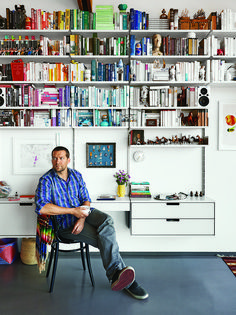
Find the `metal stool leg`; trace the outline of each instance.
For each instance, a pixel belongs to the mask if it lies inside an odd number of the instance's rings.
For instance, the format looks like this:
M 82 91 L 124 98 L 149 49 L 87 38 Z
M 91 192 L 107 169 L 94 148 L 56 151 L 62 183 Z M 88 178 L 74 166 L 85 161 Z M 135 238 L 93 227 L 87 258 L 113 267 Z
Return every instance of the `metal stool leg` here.
M 53 258 L 54 254 L 54 250 L 55 252 L 54 247 L 54 243 L 53 245 L 52 243 L 51 250 L 49 261 L 48 267 L 46 275 L 47 279 L 48 278 L 50 271 Z
M 92 269 L 91 266 L 90 257 L 89 248 L 88 244 L 85 244 L 86 253 L 86 257 L 88 269 L 92 285 L 92 286 L 96 286 L 95 285 Z
M 52 274 L 50 287 L 49 292 L 51 293 L 53 290 L 54 284 L 56 273 L 58 258 L 59 247 L 59 243 L 57 241 L 55 244 L 55 254 L 53 268 Z
M 84 246 L 83 242 L 80 242 L 80 247 L 81 257 L 82 261 L 83 269 L 86 270 L 85 261 L 84 250 Z

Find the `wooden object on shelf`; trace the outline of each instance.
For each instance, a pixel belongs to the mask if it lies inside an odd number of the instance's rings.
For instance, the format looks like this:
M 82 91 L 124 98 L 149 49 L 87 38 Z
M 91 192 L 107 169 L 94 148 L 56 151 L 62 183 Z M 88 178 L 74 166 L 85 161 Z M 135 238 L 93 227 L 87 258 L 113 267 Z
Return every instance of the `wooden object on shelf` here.
M 78 5 L 80 10 L 85 11 L 93 12 L 92 11 L 92 0 L 77 0 Z
M 190 29 L 196 29 L 207 30 L 209 29 L 208 25 L 209 23 L 208 19 L 207 19 L 200 17 L 196 19 L 192 19 L 190 25 Z
M 209 20 L 204 18 L 191 19 L 188 17 L 181 17 L 179 20 L 179 29 L 184 30 L 193 29 L 198 30 L 196 29 L 203 30 L 208 30 L 209 28 Z
M 187 30 L 190 29 L 190 18 L 188 17 L 181 17 L 179 20 L 179 29 L 183 30 Z

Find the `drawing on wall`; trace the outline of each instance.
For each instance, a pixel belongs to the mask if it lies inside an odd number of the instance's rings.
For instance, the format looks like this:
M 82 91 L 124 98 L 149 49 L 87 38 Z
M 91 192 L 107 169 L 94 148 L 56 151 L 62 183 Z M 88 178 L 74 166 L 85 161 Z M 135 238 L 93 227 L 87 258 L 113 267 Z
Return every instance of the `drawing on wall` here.
M 219 150 L 236 150 L 236 103 L 221 103 L 223 104 L 219 104 Z
M 51 152 L 55 145 L 55 141 L 46 139 L 45 140 L 39 139 L 30 140 L 25 138 L 24 140 L 15 138 L 13 141 L 13 170 L 15 174 L 42 174 L 51 168 Z

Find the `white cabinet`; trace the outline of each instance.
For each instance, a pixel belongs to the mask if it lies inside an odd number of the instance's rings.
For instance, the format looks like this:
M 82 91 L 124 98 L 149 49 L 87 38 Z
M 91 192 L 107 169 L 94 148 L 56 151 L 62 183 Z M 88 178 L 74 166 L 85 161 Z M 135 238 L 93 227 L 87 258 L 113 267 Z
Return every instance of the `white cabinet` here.
M 153 201 L 155 200 L 147 201 L 131 201 L 131 227 L 132 235 L 215 235 L 215 202 L 207 198 L 189 198 L 184 201 Z
M 35 207 L 34 203 L 23 203 L 17 202 L 17 203 L 5 200 L 7 202 L 0 201 L 0 237 L 27 237 L 36 235 L 36 228 L 37 216 L 35 212 Z

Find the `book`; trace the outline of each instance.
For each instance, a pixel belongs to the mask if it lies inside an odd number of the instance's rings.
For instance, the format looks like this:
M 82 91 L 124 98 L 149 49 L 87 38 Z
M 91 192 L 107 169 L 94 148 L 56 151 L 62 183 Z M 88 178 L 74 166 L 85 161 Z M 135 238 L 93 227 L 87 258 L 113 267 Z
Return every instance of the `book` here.
M 116 195 L 113 195 L 105 194 L 103 195 L 99 195 L 97 198 L 97 200 L 116 200 Z

